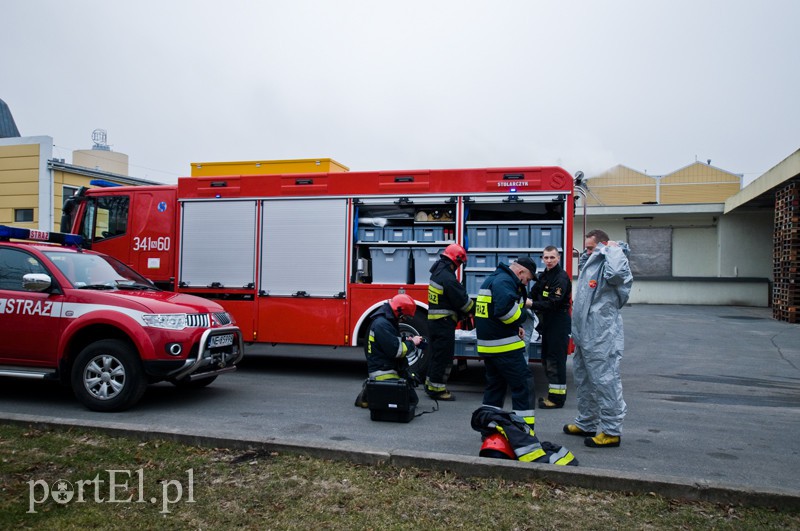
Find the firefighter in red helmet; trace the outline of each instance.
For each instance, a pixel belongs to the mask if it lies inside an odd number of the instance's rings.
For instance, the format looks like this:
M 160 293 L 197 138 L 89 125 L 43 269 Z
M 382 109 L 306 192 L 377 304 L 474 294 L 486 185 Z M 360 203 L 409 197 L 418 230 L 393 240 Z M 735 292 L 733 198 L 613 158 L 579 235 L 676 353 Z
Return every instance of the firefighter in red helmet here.
M 458 281 L 455 273 L 467 260 L 467 254 L 464 248 L 457 244 L 451 244 L 445 248 L 440 258 L 431 268 L 428 295 L 428 325 L 429 329 L 431 362 L 425 383 L 425 391 L 432 399 L 450 401 L 455 397 L 445 387 L 452 366 L 455 344 L 455 331 L 458 321 L 469 315 L 473 308 L 473 302 L 462 283 Z
M 413 298 L 406 294 L 398 294 L 385 303 L 371 314 L 371 323 L 365 344 L 365 355 L 367 360 L 368 380 L 384 380 L 404 378 L 409 382 L 409 393 L 413 403 L 417 404 L 418 400 L 416 393 L 412 387 L 413 379 L 408 372 L 408 364 L 406 356 L 412 353 L 424 341 L 420 335 L 406 338 L 401 337 L 399 326 L 400 322 L 412 318 L 416 311 L 416 304 Z M 368 398 L 364 387 L 356 400 L 355 405 L 364 408 L 368 407 Z

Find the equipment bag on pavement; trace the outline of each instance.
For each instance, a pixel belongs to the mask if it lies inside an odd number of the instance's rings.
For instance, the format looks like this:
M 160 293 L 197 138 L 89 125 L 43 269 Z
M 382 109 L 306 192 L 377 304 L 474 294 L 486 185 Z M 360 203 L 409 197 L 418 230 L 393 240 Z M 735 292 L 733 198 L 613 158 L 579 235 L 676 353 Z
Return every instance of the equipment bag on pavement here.
M 371 421 L 409 422 L 414 418 L 418 398 L 413 388 L 409 386 L 405 379 L 393 379 L 381 381 L 371 380 L 367 382 L 367 394 Z

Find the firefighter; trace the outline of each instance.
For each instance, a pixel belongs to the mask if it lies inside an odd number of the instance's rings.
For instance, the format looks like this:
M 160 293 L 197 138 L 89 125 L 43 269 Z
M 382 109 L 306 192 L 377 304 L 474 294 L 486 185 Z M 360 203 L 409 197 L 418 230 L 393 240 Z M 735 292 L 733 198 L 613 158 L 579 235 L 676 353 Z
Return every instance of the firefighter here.
M 507 386 L 511 391 L 513 413 L 523 418 L 533 431 L 535 419 L 534 406 L 528 380 L 530 373 L 525 357 L 524 331 L 522 324 L 528 315 L 524 310 L 526 304 L 527 284 L 532 280 L 536 270 L 536 263 L 529 257 L 522 257 L 510 265 L 503 263 L 484 281 L 479 291 L 475 312 L 478 354 L 484 362 L 487 381 L 482 405 L 503 409 Z
M 425 392 L 435 400 L 451 401 L 456 399 L 446 388 L 446 384 L 453 360 L 455 344 L 455 331 L 458 321 L 469 315 L 474 305 L 465 288 L 456 278 L 455 271 L 467 261 L 466 249 L 456 243 L 446 247 L 440 259 L 432 266 L 428 292 L 428 322 L 431 358 L 430 367 L 425 383 Z
M 579 260 L 579 275 L 577 279 L 573 312 L 572 333 L 575 346 L 573 370 L 576 387 L 578 414 L 572 424 L 567 424 L 562 428 L 565 433 L 584 437 L 585 446 L 598 448 L 619 447 L 621 440 L 622 423 L 627 410 L 623 395 L 619 368 L 624 346 L 623 324 L 620 311 L 629 298 L 633 280 L 628 259 L 629 248 L 627 243 L 612 241 L 603 230 L 594 230 L 586 234 L 584 251 Z
M 542 335 L 541 358 L 548 382 L 548 397 L 539 399 L 538 406 L 543 409 L 562 408 L 566 399 L 567 389 L 566 384 L 567 374 L 566 365 L 571 323 L 570 311 L 571 280 L 560 264 L 560 255 L 555 245 L 544 248 L 543 259 L 546 269 L 540 273 L 531 291 L 531 308 L 539 314 L 539 330 Z
M 384 304 L 372 314 L 373 318 L 365 345 L 365 353 L 368 371 L 368 379 L 380 381 L 394 379 L 405 378 L 409 384 L 409 393 L 412 403 L 416 404 L 418 400 L 416 393 L 413 388 L 413 375 L 409 374 L 406 356 L 415 350 L 424 341 L 420 335 L 402 339 L 399 328 L 400 322 L 412 318 L 416 311 L 416 305 L 412 297 L 406 294 L 398 294 Z M 354 405 L 365 408 L 369 407 L 365 384 Z

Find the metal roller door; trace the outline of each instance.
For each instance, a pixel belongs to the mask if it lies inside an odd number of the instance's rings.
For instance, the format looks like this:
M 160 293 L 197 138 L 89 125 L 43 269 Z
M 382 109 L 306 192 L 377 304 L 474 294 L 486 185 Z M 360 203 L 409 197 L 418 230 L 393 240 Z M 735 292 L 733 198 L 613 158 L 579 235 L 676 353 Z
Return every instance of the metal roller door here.
M 346 256 L 347 200 L 341 199 L 276 200 L 265 201 L 262 205 L 262 234 L 260 280 L 260 290 L 271 296 L 285 296 L 336 297 L 345 292 L 346 280 Z
M 255 270 L 256 226 L 256 201 L 214 201 L 212 202 L 186 202 L 182 204 L 182 222 L 180 280 L 186 287 L 210 287 L 243 288 L 254 286 Z

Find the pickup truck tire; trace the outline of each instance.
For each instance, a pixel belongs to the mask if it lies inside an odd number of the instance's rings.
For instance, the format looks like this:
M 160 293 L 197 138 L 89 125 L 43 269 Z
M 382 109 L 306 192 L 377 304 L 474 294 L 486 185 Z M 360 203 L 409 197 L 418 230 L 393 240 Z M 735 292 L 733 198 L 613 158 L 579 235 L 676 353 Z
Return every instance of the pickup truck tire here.
M 123 341 L 112 339 L 95 341 L 83 349 L 76 359 L 72 368 L 71 381 L 73 391 L 78 400 L 91 410 L 104 412 L 125 410 L 137 403 L 141 398 L 147 386 L 147 382 L 141 362 L 135 349 Z

